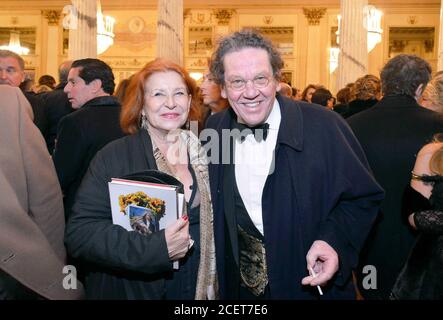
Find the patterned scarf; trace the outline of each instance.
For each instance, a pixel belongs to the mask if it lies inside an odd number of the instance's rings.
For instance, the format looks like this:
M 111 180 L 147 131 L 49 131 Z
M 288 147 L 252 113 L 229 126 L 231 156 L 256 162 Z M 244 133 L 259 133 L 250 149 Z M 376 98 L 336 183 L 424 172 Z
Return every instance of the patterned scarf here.
M 216 266 L 215 249 L 213 225 L 213 213 L 212 206 L 209 183 L 208 166 L 208 160 L 206 156 L 205 151 L 197 137 L 191 131 L 180 130 L 179 135 L 180 143 L 186 146 L 189 156 L 191 165 L 195 173 L 198 189 L 200 193 L 200 244 L 201 250 L 195 297 L 196 300 L 213 300 L 218 298 L 218 282 L 216 272 Z M 167 163 L 166 159 L 152 140 L 154 155 L 158 169 L 171 175 L 173 175 Z

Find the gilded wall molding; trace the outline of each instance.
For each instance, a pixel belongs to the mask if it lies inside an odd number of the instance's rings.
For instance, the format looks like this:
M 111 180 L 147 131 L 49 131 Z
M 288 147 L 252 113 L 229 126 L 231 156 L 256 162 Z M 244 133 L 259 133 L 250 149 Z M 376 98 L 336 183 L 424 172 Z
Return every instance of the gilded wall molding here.
M 308 21 L 308 24 L 311 26 L 319 25 L 320 23 L 321 18 L 323 17 L 326 12 L 327 9 L 325 8 L 303 8 L 303 12 Z
M 271 16 L 264 16 L 263 18 L 263 22 L 267 25 L 269 25 L 273 23 L 273 17 Z
M 229 25 L 230 20 L 232 16 L 235 12 L 235 10 L 231 9 L 216 9 L 218 10 L 213 10 L 213 13 L 217 20 L 219 25 Z
M 212 13 L 202 12 L 192 12 L 192 10 L 188 9 L 187 8 L 184 12 L 184 19 L 188 19 L 189 23 L 192 24 L 205 25 L 212 24 L 212 18 L 213 14 Z
M 414 25 L 416 24 L 418 20 L 417 17 L 418 16 L 414 16 L 410 15 L 412 16 L 408 16 L 407 20 L 409 24 Z
M 42 14 L 48 21 L 48 25 L 51 26 L 56 26 L 58 25 L 61 14 L 59 11 L 53 10 L 42 10 Z

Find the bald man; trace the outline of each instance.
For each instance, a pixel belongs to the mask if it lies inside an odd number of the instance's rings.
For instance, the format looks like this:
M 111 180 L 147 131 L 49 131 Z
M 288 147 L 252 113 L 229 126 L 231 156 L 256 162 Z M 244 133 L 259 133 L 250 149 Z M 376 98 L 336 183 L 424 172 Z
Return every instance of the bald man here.
M 292 96 L 292 89 L 290 85 L 284 82 L 280 82 L 280 90 L 278 92 L 282 95 L 291 98 Z

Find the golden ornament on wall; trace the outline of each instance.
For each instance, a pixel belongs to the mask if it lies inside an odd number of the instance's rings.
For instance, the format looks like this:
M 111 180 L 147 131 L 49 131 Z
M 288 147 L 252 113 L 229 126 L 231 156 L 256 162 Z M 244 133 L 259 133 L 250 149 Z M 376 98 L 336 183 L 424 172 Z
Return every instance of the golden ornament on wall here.
M 130 32 L 136 34 L 140 33 L 143 31 L 145 24 L 143 18 L 136 16 L 134 17 L 133 17 L 129 20 L 128 25 Z
M 263 18 L 263 22 L 268 25 L 272 24 L 273 20 L 273 17 L 271 16 L 264 16 Z
M 53 26 L 57 26 L 61 15 L 59 11 L 53 10 L 42 10 L 42 13 L 44 17 L 48 20 L 48 25 Z
M 417 16 L 409 16 L 408 19 L 408 23 L 412 25 L 416 24 L 417 22 Z
M 219 25 L 228 25 L 230 20 L 232 16 L 235 12 L 235 10 L 231 9 L 216 9 L 218 10 L 213 10 L 213 13 L 217 20 Z
M 303 8 L 303 12 L 307 19 L 309 25 L 319 25 L 321 19 L 326 12 L 326 8 Z

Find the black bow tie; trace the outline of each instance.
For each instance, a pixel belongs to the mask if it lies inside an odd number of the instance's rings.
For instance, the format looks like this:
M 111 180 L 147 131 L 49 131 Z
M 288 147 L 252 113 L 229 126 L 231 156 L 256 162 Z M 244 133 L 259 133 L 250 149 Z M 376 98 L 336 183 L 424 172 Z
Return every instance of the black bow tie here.
M 252 127 L 246 125 L 235 121 L 233 125 L 233 129 L 238 129 L 240 132 L 239 138 L 241 143 L 245 140 L 247 135 L 252 134 L 253 134 L 257 142 L 261 142 L 262 140 L 266 140 L 269 130 L 269 124 L 265 123 Z

